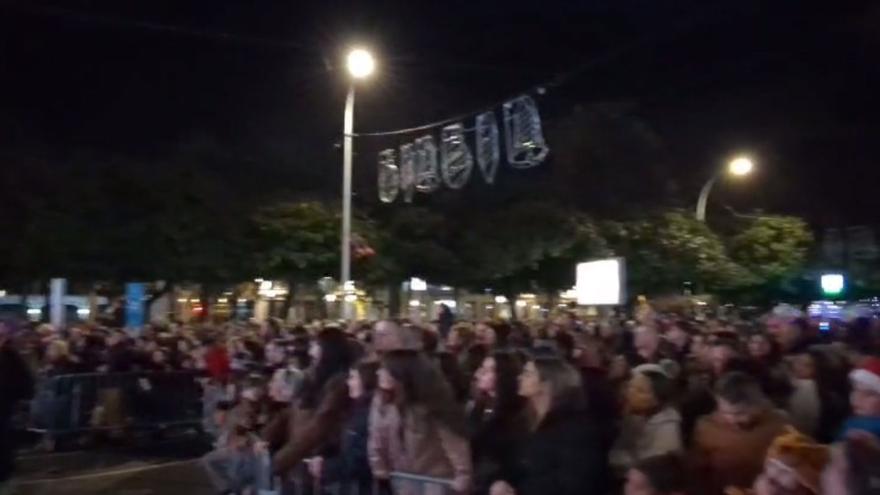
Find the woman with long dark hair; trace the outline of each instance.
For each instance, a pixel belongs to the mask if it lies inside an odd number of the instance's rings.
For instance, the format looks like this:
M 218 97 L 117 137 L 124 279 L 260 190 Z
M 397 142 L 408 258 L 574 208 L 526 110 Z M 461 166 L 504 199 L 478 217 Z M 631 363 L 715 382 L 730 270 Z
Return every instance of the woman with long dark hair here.
M 525 399 L 518 394 L 518 377 L 522 370 L 523 360 L 518 354 L 508 351 L 497 351 L 491 356 L 486 358 L 476 373 L 474 383 L 474 398 L 469 407 L 468 418 L 472 435 L 472 445 L 475 479 L 475 493 L 486 493 L 493 482 L 502 479 L 509 479 L 514 476 L 516 467 L 515 447 L 522 434 L 526 431 Z
M 367 456 L 368 419 L 373 395 L 376 390 L 378 363 L 374 361 L 364 361 L 350 369 L 347 380 L 348 394 L 351 400 L 337 450 L 327 457 L 328 452 L 323 452 L 324 456 L 315 457 L 309 460 L 309 471 L 313 477 L 320 478 L 324 487 L 340 483 L 340 495 L 355 494 L 370 494 L 372 487 L 372 476 Z
M 371 449 L 371 465 L 376 478 L 387 478 L 390 470 L 437 478 L 451 479 L 453 490 L 464 494 L 470 489 L 472 464 L 465 417 L 461 406 L 455 399 L 450 386 L 436 365 L 418 351 L 396 350 L 385 353 L 378 375 L 378 386 L 389 407 L 382 427 L 370 429 L 370 443 L 382 447 L 378 449 Z M 413 490 L 408 486 L 395 486 L 395 493 L 407 493 Z
M 494 484 L 489 492 L 494 495 L 541 495 L 545 494 L 564 495 L 578 495 L 595 492 L 599 493 L 603 470 L 607 467 L 606 453 L 603 449 L 601 438 L 594 428 L 585 418 L 585 404 L 580 375 L 572 366 L 558 357 L 541 356 L 532 358 L 524 367 L 519 379 L 519 394 L 527 400 L 530 415 L 527 425 L 527 433 L 517 450 L 517 468 L 511 478 Z
M 349 399 L 346 381 L 349 369 L 354 361 L 354 350 L 346 335 L 337 327 L 328 327 L 320 332 L 310 351 L 314 362 L 308 373 L 300 395 L 288 412 L 286 419 L 282 416 L 276 419 L 274 427 L 268 428 L 266 434 L 270 444 L 278 445 L 279 435 L 283 440 L 283 445 L 273 458 L 273 468 L 276 473 L 286 473 L 304 459 L 315 452 L 317 448 L 330 439 L 336 439 L 344 422 L 348 408 Z M 286 423 L 286 435 L 278 433 L 279 422 Z

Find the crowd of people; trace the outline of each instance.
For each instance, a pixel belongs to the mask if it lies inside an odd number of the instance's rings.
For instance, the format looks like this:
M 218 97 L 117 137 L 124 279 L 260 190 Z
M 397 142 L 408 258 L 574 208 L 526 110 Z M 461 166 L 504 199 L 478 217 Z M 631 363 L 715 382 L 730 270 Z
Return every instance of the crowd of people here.
M 514 495 L 558 494 L 703 495 L 751 493 L 765 495 L 880 493 L 880 319 L 865 315 L 827 327 L 788 306 L 753 321 L 711 319 L 698 321 L 681 315 L 648 312 L 635 320 L 580 321 L 571 311 L 542 322 L 507 321 L 420 323 L 402 320 L 288 327 L 273 321 L 266 324 L 176 325 L 148 328 L 137 335 L 84 325 L 59 332 L 46 326 L 14 332 L 0 324 L 0 414 L 11 414 L 11 402 L 29 396 L 21 375 L 30 370 L 43 377 L 86 372 L 201 370 L 205 375 L 203 391 L 204 429 L 215 446 L 201 464 L 219 493 L 256 493 L 273 485 L 283 492 L 289 484 L 335 486 L 343 493 L 423 493 L 396 472 L 446 481 L 442 486 L 429 484 L 427 493 Z

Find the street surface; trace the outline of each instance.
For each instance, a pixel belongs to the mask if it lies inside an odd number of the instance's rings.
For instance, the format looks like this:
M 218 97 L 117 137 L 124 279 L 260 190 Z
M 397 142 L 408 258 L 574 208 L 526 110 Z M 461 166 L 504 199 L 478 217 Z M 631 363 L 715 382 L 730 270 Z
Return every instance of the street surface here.
M 197 461 L 205 449 L 190 440 L 179 439 L 137 447 L 97 447 L 85 450 L 54 453 L 26 453 L 19 456 L 17 473 L 12 492 L 16 495 L 66 494 L 167 495 L 214 495 L 215 491 L 211 486 Z

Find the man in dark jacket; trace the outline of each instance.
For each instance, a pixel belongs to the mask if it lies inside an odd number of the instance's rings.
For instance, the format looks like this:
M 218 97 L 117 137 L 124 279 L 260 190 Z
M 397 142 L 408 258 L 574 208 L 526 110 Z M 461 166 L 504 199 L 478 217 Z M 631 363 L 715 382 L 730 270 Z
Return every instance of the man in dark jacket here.
M 12 476 L 14 465 L 14 441 L 11 429 L 12 418 L 18 402 L 32 397 L 34 385 L 33 376 L 22 358 L 13 345 L 11 324 L 0 321 L 0 492 Z

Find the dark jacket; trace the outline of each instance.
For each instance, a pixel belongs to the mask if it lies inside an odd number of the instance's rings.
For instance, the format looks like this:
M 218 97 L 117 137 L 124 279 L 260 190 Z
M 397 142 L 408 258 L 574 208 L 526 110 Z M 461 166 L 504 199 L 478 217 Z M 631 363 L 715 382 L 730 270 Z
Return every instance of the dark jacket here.
M 518 495 L 582 495 L 586 493 L 601 493 L 597 488 L 607 467 L 607 452 L 602 447 L 603 442 L 601 436 L 587 420 L 584 412 L 575 410 L 551 412 L 536 429 L 524 439 L 518 449 L 517 460 L 518 467 L 516 479 L 510 480 Z
M 356 484 L 359 488 L 358 493 L 370 493 L 372 485 L 372 476 L 367 454 L 368 428 L 371 400 L 367 400 L 356 403 L 343 429 L 337 451 L 333 456 L 326 457 L 324 463 L 323 480 L 326 485 L 339 482 L 343 483 L 343 493 L 351 492 L 350 487 Z
M 474 494 L 487 494 L 493 482 L 500 480 L 508 480 L 516 477 L 517 463 L 516 447 L 523 439 L 528 429 L 524 410 L 509 412 L 501 416 L 486 410 L 479 405 L 475 405 L 469 416 L 474 474 Z
M 273 459 L 273 470 L 279 474 L 286 474 L 304 459 L 315 455 L 330 442 L 338 439 L 345 420 L 345 413 L 348 409 L 348 392 L 345 374 L 339 374 L 328 381 L 320 395 L 319 406 L 315 409 L 309 409 L 303 406 L 302 401 L 290 409 L 286 417 L 286 429 L 283 442 L 278 442 L 277 433 L 265 439 L 271 444 L 284 443 Z

